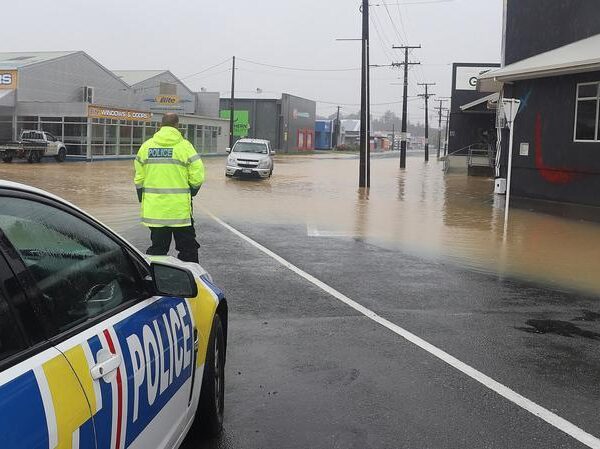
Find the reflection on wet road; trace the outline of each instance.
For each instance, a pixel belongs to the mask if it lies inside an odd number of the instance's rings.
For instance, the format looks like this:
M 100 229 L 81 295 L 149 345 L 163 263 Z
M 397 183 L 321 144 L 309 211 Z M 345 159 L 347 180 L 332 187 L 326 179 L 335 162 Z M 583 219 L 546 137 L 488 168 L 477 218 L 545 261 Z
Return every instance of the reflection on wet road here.
M 491 180 L 457 174 L 443 175 L 440 162 L 426 164 L 416 157 L 409 158 L 407 171 L 400 172 L 396 158 L 376 158 L 372 164 L 372 189 L 367 193 L 356 188 L 357 159 L 346 156 L 315 156 L 279 157 L 273 178 L 269 181 L 225 179 L 223 158 L 205 159 L 208 179 L 195 203 L 197 209 L 204 207 L 225 219 L 241 220 L 261 224 L 301 224 L 312 237 L 350 237 L 432 258 L 441 258 L 477 270 L 514 276 L 554 286 L 600 294 L 600 256 L 597 249 L 600 244 L 600 225 L 515 209 L 511 215 L 507 244 L 503 243 L 503 199 L 493 198 Z M 0 177 L 40 187 L 68 199 L 120 232 L 137 225 L 138 209 L 132 182 L 132 161 L 55 164 L 0 164 Z

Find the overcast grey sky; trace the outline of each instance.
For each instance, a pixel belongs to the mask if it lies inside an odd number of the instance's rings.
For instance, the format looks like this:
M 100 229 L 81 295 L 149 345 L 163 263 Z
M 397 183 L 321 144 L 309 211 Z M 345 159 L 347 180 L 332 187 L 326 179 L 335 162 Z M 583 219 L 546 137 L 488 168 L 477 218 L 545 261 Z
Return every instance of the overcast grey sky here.
M 92 1 L 70 0 L 22 0 L 4 4 L 0 39 L 2 51 L 83 50 L 110 69 L 169 69 L 196 91 L 203 87 L 229 95 L 230 72 L 225 64 L 193 77 L 186 77 L 233 56 L 266 64 L 313 69 L 359 68 L 360 64 L 360 42 L 336 42 L 336 38 L 360 37 L 359 0 L 213 0 L 114 0 Z M 371 64 L 387 64 L 402 57 L 400 53 L 391 49 L 392 44 L 422 44 L 424 48 L 413 52 L 413 60 L 421 61 L 423 65 L 411 70 L 410 95 L 418 94 L 416 82 L 436 82 L 433 92 L 447 97 L 450 92 L 452 62 L 499 62 L 501 48 L 502 0 L 455 0 L 442 3 L 425 3 L 432 0 L 398 0 L 406 5 L 396 5 L 397 0 L 372 0 L 371 16 Z M 335 105 L 325 102 L 349 104 L 343 107 L 345 112 L 355 112 L 358 108 L 360 71 L 306 72 L 276 69 L 240 61 L 237 73 L 238 96 L 248 96 L 259 87 L 269 97 L 288 92 L 318 101 L 318 113 L 325 115 L 335 112 Z M 401 100 L 399 71 L 391 68 L 377 68 L 372 71 L 372 113 L 376 116 L 390 109 L 397 113 L 402 109 L 400 104 L 381 105 Z M 424 114 L 421 102 L 413 99 L 409 102 L 411 121 L 422 121 Z

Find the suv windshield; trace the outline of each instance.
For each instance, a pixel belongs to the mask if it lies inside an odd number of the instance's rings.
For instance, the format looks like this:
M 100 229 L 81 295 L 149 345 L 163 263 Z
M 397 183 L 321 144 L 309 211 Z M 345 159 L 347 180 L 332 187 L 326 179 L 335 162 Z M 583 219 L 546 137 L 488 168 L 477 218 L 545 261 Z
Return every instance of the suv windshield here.
M 233 148 L 233 152 L 249 153 L 253 153 L 268 154 L 267 145 L 263 143 L 245 142 L 237 142 Z

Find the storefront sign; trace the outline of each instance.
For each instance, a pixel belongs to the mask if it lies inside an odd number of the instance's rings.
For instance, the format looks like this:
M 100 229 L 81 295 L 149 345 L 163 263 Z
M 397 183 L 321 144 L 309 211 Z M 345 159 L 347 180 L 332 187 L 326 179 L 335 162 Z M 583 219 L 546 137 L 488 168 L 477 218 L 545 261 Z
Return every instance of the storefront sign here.
M 249 130 L 249 111 L 237 110 L 234 113 L 234 133 L 233 133 L 235 137 L 247 137 Z M 230 119 L 230 110 L 222 110 L 220 113 L 220 117 L 224 119 Z
M 0 70 L 0 89 L 17 89 L 17 70 L 5 70 L 7 71 Z
M 152 118 L 152 114 L 148 112 L 115 108 L 105 107 L 93 105 L 88 105 L 88 117 L 96 118 L 137 121 L 150 121 Z
M 478 77 L 483 73 L 492 69 L 489 67 L 470 67 L 460 66 L 456 68 L 456 75 L 455 90 L 469 90 L 473 91 L 477 90 L 477 85 Z
M 310 113 L 308 112 L 301 112 L 297 110 L 299 109 L 294 109 L 292 114 L 294 119 L 303 118 L 311 119 L 310 118 Z
M 180 98 L 176 95 L 159 95 L 155 97 L 155 103 L 156 103 L 162 106 L 172 106 L 176 105 L 180 103 Z

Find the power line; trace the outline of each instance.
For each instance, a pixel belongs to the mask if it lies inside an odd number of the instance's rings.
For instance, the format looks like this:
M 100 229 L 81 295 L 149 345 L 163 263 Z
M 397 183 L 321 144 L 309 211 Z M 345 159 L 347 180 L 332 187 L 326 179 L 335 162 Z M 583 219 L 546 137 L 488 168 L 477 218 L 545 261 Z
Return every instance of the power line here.
M 264 63 L 253 61 L 247 59 L 241 58 L 237 58 L 241 61 L 256 65 L 267 67 L 275 68 L 285 70 L 297 71 L 308 72 L 337 72 L 358 71 L 362 68 L 348 68 L 326 69 L 307 68 L 283 66 L 277 65 Z
M 331 105 L 350 106 L 360 106 L 360 103 L 345 103 L 326 101 L 316 100 L 315 102 L 319 104 Z M 402 101 L 393 101 L 395 102 L 373 103 L 372 102 L 372 106 L 379 106 L 394 105 L 401 104 L 404 102 Z M 418 99 L 417 95 L 412 97 L 408 98 L 408 101 L 413 101 Z
M 418 1 L 400 2 L 388 3 L 388 5 L 422 5 L 429 4 L 444 3 L 448 3 L 456 1 L 454 0 L 424 0 L 422 1 Z M 370 6 L 383 6 L 383 4 L 373 4 Z
M 386 58 L 391 59 L 391 54 L 388 49 L 387 40 L 387 35 L 385 40 L 382 35 L 384 32 L 382 27 L 380 28 L 381 24 L 378 18 L 375 13 L 375 10 L 373 10 L 373 14 L 371 16 L 372 20 L 371 21 L 378 37 L 379 37 L 379 42 L 384 54 Z M 378 24 L 379 21 L 379 26 Z
M 211 70 L 231 61 L 231 58 L 228 58 L 219 63 L 204 69 L 200 71 L 186 76 L 179 79 L 183 80 L 191 78 Z
M 398 29 L 393 19 L 389 10 L 388 6 L 384 0 L 383 5 L 384 6 L 389 19 L 391 24 L 394 29 L 399 40 L 402 42 L 402 38 Z

